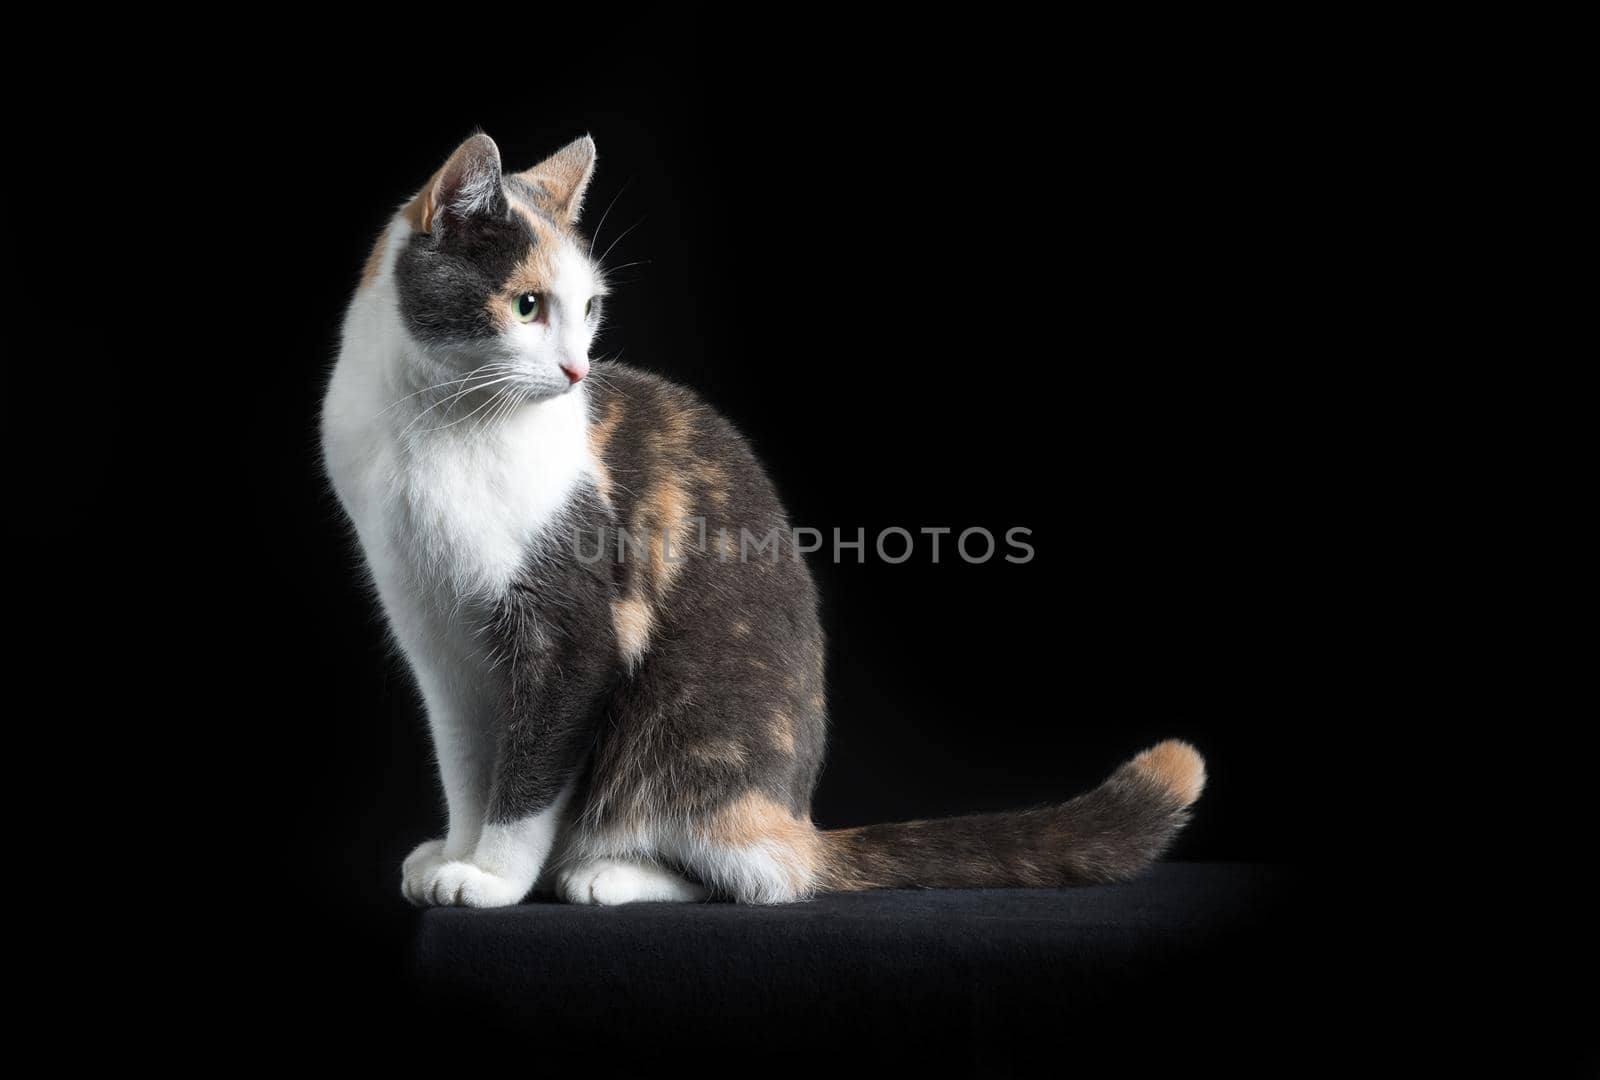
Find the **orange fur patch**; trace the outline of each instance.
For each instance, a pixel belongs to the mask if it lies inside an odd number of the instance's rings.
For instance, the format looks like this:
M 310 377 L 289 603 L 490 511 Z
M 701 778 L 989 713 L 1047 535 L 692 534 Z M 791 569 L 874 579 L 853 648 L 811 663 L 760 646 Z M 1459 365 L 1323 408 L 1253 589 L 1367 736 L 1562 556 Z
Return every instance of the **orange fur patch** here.
M 727 472 L 723 467 L 714 463 L 699 462 L 694 469 L 694 480 L 703 490 L 706 501 L 711 508 L 720 512 L 726 509 L 730 500 L 727 488 Z
M 649 604 L 639 596 L 613 602 L 613 623 L 622 655 L 630 665 L 636 663 L 646 650 L 654 625 L 654 614 Z
M 387 227 L 378 237 L 365 262 L 359 288 L 366 288 L 372 285 L 379 275 L 382 269 L 384 256 L 387 246 Z
M 416 196 L 405 207 L 401 212 L 414 232 L 431 232 L 433 216 L 436 210 L 435 201 L 435 189 L 444 170 L 442 166 L 433 175 Z
M 542 235 L 548 231 L 548 225 L 544 218 L 533 209 L 525 204 L 519 198 L 513 197 L 509 200 L 513 211 L 523 218 L 535 231 L 537 235 Z
M 595 466 L 595 481 L 600 494 L 608 504 L 612 502 L 614 485 L 605 456 L 611 440 L 620 424 L 623 417 L 623 408 L 619 401 L 613 399 L 607 402 L 604 415 L 597 421 L 591 423 L 588 432 L 588 444 Z
M 772 725 L 770 730 L 775 744 L 792 756 L 796 749 L 795 727 L 793 718 L 781 710 L 774 710 L 771 716 Z
M 747 754 L 743 746 L 730 739 L 721 739 L 690 746 L 687 751 L 690 756 L 710 763 L 728 765 L 741 765 L 747 760 Z
M 1170 791 L 1187 806 L 1196 801 L 1202 792 L 1206 781 L 1206 773 L 1203 759 L 1193 746 L 1180 740 L 1167 740 L 1137 755 L 1132 762 L 1134 767 L 1154 779 Z
M 714 814 L 703 828 L 705 839 L 711 843 L 732 847 L 767 846 L 782 860 L 791 886 L 797 895 L 807 892 L 816 878 L 821 865 L 821 835 L 810 821 L 796 817 L 784 806 L 757 792 L 751 792 L 725 806 Z
M 663 596 L 670 588 L 681 569 L 683 561 L 690 556 L 695 538 L 690 529 L 691 506 L 688 495 L 669 474 L 648 491 L 643 499 L 639 525 L 647 537 L 651 580 L 657 596 Z

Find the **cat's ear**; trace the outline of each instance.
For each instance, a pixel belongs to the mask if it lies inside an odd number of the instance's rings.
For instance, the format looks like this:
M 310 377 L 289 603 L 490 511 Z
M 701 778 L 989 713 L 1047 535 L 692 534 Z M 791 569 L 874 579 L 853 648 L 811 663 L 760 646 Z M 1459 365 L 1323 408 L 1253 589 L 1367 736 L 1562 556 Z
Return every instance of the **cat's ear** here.
M 501 159 L 497 146 L 486 134 L 478 133 L 461 144 L 406 209 L 406 213 L 416 231 L 428 233 L 448 231 L 453 223 L 459 224 L 476 216 L 501 212 L 507 208 L 502 183 Z
M 539 206 L 560 224 L 575 224 L 581 211 L 584 195 L 592 175 L 596 158 L 596 146 L 589 134 L 573 141 L 539 164 L 516 175 L 522 181 L 534 189 Z

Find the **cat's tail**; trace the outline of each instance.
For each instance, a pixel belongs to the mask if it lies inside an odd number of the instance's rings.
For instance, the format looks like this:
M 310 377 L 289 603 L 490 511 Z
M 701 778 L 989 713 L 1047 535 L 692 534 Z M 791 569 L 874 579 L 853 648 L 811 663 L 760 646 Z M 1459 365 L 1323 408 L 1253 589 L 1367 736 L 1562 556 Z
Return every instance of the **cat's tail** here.
M 1121 881 L 1138 874 L 1166 850 L 1188 819 L 1190 806 L 1199 798 L 1207 778 L 1202 756 L 1188 743 L 1169 739 L 1123 763 L 1102 785 L 1065 803 L 1038 809 L 824 831 L 819 892 L 837 892 L 886 887 L 1048 887 Z

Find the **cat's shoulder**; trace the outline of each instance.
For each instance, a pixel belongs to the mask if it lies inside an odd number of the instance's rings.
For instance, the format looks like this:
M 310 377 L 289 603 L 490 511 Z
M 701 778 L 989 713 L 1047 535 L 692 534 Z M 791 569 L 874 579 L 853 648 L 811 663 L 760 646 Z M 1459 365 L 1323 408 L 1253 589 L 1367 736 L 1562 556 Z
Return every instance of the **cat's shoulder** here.
M 599 361 L 592 364 L 589 391 L 593 405 L 602 411 L 615 407 L 627 408 L 631 403 L 647 408 L 703 409 L 708 407 L 693 390 L 658 374 L 616 361 Z
M 743 441 L 730 420 L 692 389 L 654 373 L 614 361 L 604 361 L 593 365 L 589 391 L 590 423 L 604 431 L 625 430 L 673 442 L 710 440 L 714 445 L 728 440 Z

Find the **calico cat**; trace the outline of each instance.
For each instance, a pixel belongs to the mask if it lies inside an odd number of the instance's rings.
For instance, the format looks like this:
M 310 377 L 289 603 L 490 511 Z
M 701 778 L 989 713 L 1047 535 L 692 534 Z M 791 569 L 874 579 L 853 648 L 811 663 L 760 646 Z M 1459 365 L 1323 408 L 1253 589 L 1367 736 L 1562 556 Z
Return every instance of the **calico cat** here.
M 412 670 L 425 705 L 448 809 L 448 835 L 419 845 L 403 864 L 403 894 L 417 904 L 485 907 L 518 903 L 540 882 L 575 904 L 723 898 L 770 905 L 834 891 L 902 886 L 1053 886 L 1127 879 L 1158 857 L 1182 826 L 1204 783 L 1204 762 L 1190 745 L 1171 740 L 1139 754 L 1093 791 L 1047 809 L 824 831 L 811 824 L 810 803 L 823 755 L 826 718 L 823 638 L 812 579 L 794 549 L 784 509 L 753 451 L 728 422 L 686 390 L 639 370 L 588 359 L 608 290 L 576 225 L 596 156 L 586 136 L 525 172 L 504 173 L 496 143 L 480 133 L 464 142 L 379 236 L 350 305 L 321 420 L 326 471 L 354 527 L 390 628 Z M 751 553 L 741 538 L 777 532 L 778 550 Z

